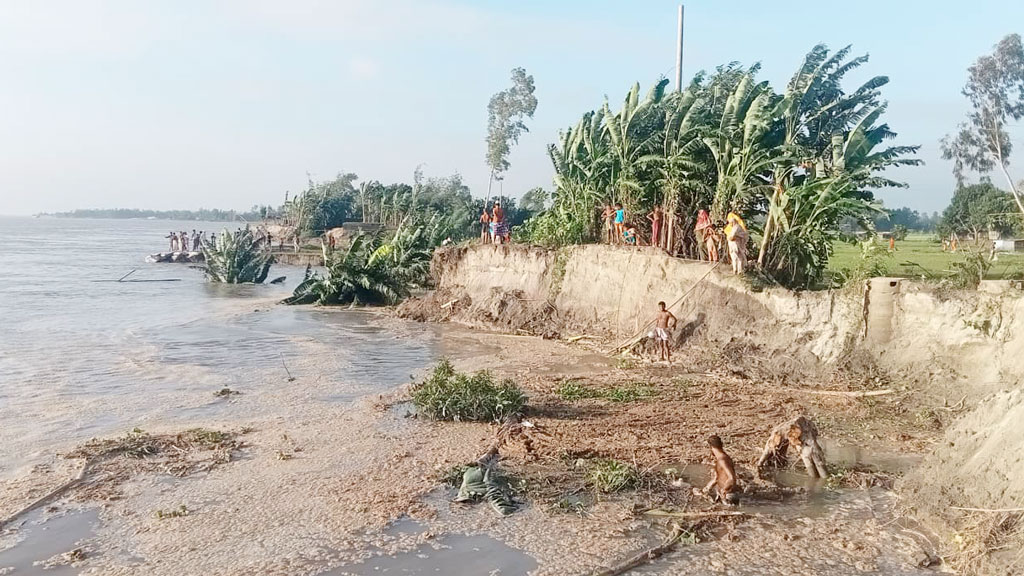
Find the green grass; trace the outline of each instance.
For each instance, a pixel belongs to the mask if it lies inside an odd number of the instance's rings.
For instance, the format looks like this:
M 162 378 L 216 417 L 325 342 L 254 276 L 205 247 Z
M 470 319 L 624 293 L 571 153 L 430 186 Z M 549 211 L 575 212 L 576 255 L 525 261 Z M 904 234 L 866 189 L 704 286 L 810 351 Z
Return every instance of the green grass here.
M 955 253 L 942 251 L 941 243 L 934 234 L 910 234 L 905 240 L 896 242 L 896 251 L 885 261 L 889 275 L 900 277 L 942 277 L 952 274 L 955 263 L 964 259 L 963 249 Z M 834 251 L 828 266 L 829 270 L 835 272 L 856 267 L 862 261 L 860 245 L 843 242 L 837 242 L 833 247 Z M 986 279 L 997 279 L 1006 278 L 1024 271 L 1024 254 L 999 253 L 997 260 L 986 274 Z M 973 248 L 973 242 L 964 242 L 964 248 Z M 987 239 L 981 246 L 987 250 Z M 888 241 L 881 240 L 886 246 Z

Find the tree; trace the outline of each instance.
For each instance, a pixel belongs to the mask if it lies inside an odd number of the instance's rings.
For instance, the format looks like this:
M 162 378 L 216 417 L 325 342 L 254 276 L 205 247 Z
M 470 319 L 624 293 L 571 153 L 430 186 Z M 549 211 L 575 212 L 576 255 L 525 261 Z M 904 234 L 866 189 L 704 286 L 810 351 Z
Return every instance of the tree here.
M 315 236 L 329 229 L 340 226 L 354 217 L 359 203 L 354 182 L 359 178 L 353 173 L 339 173 L 334 179 L 318 183 L 309 178 L 307 189 L 288 202 L 285 207 L 288 218 L 298 229 L 300 233 L 306 236 Z
M 522 68 L 514 68 L 511 73 L 512 86 L 493 95 L 488 105 L 487 165 L 490 169 L 490 176 L 488 186 L 488 198 L 493 180 L 499 178 L 510 166 L 508 159 L 512 146 L 517 143 L 521 134 L 528 131 L 525 120 L 533 117 L 538 103 L 534 93 L 534 79 Z
M 1018 209 L 1024 214 L 1024 202 L 1021 197 L 1022 191 L 1014 182 L 1008 171 L 1012 146 L 1007 127 L 1008 122 L 1021 120 L 1024 115 L 1024 48 L 1019 34 L 1009 34 L 995 46 L 992 54 L 980 57 L 968 70 L 969 78 L 962 92 L 967 97 L 972 109 L 965 122 L 960 124 L 955 137 L 946 136 L 942 142 L 943 157 L 954 161 L 954 174 L 960 187 L 964 184 L 964 170 L 987 174 L 997 167 L 1005 178 Z
M 535 215 L 544 211 L 548 206 L 550 195 L 543 187 L 536 187 L 524 193 L 519 203 L 520 209 Z
M 274 259 L 268 248 L 261 245 L 247 225 L 244 229 L 234 232 L 225 229 L 217 237 L 215 243 L 207 241 L 203 243 L 202 249 L 204 260 L 203 272 L 210 281 L 220 283 L 263 283 L 266 279 Z
M 696 256 L 695 218 L 699 209 L 708 209 L 720 227 L 728 212 L 737 212 L 751 223 L 754 236 L 760 234 L 759 263 L 771 274 L 795 287 L 818 282 L 840 222 L 854 221 L 867 226 L 879 207 L 873 203 L 873 188 L 905 185 L 884 177 L 887 168 L 921 163 L 909 157 L 918 147 L 885 145 L 896 135 L 882 120 L 886 109 L 879 92 L 889 79 L 879 75 L 848 92 L 842 86 L 845 74 L 867 62 L 867 56 L 851 58 L 848 47 L 833 53 L 821 44 L 809 52 L 782 95 L 775 93 L 767 83 L 756 79 L 761 67 L 730 63 L 697 75 L 683 91 L 666 94 L 663 79 L 642 100 L 638 84 L 632 87 L 617 113 L 606 102 L 600 110 L 587 112 L 548 149 L 556 173 L 551 207 L 521 228 L 519 237 L 549 246 L 592 241 L 599 231 L 601 206 L 611 201 L 621 201 L 642 233 L 646 232 L 647 220 L 638 216 L 660 203 L 665 212 L 665 249 Z
M 995 187 L 990 181 L 984 180 L 982 182 L 957 188 L 949 205 L 943 212 L 939 228 L 940 233 L 944 236 L 952 233 L 969 235 L 977 240 L 990 229 L 1002 233 L 1011 233 L 1014 229 L 1014 221 L 1015 205 L 1012 195 Z

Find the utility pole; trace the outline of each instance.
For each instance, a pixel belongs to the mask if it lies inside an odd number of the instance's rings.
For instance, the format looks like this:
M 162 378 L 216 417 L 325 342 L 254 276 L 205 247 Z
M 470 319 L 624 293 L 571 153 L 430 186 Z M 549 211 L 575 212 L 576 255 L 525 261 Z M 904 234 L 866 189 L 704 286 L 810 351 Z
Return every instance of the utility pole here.
M 676 76 L 675 78 L 676 88 L 677 92 L 682 90 L 682 70 L 683 48 L 684 11 L 684 7 L 681 3 L 678 8 L 678 36 L 676 56 Z

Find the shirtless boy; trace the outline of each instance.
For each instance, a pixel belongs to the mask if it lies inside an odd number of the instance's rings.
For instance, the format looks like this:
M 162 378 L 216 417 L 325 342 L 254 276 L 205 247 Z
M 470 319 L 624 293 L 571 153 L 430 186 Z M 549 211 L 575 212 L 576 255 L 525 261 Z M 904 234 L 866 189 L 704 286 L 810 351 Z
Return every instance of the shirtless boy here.
M 604 206 L 604 209 L 602 215 L 604 226 L 605 239 L 606 243 L 611 244 L 614 242 L 614 230 L 613 219 L 615 212 L 614 207 L 610 204 Z
M 664 301 L 658 302 L 659 311 L 656 318 L 655 337 L 658 344 L 661 355 L 660 359 L 671 362 L 671 353 L 669 345 L 670 331 L 676 327 L 677 321 L 676 317 L 666 309 L 666 305 Z
M 722 441 L 718 435 L 712 435 L 708 439 L 712 455 L 715 461 L 713 478 L 704 488 L 704 493 L 708 493 L 714 490 L 711 494 L 714 501 L 721 501 L 734 506 L 740 502 L 735 470 L 731 457 L 725 453 Z

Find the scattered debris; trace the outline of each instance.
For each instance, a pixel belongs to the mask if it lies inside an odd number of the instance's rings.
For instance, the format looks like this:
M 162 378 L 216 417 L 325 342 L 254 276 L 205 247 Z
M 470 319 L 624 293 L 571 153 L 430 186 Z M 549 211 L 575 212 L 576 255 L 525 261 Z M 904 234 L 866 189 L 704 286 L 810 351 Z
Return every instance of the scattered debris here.
M 157 519 L 162 519 L 182 517 L 189 515 L 189 511 L 186 506 L 183 504 L 177 508 L 169 511 L 159 510 L 154 514 Z
M 241 393 L 232 389 L 228 387 L 225 387 L 215 392 L 214 391 L 214 396 L 219 397 L 229 397 L 235 395 L 240 395 Z

